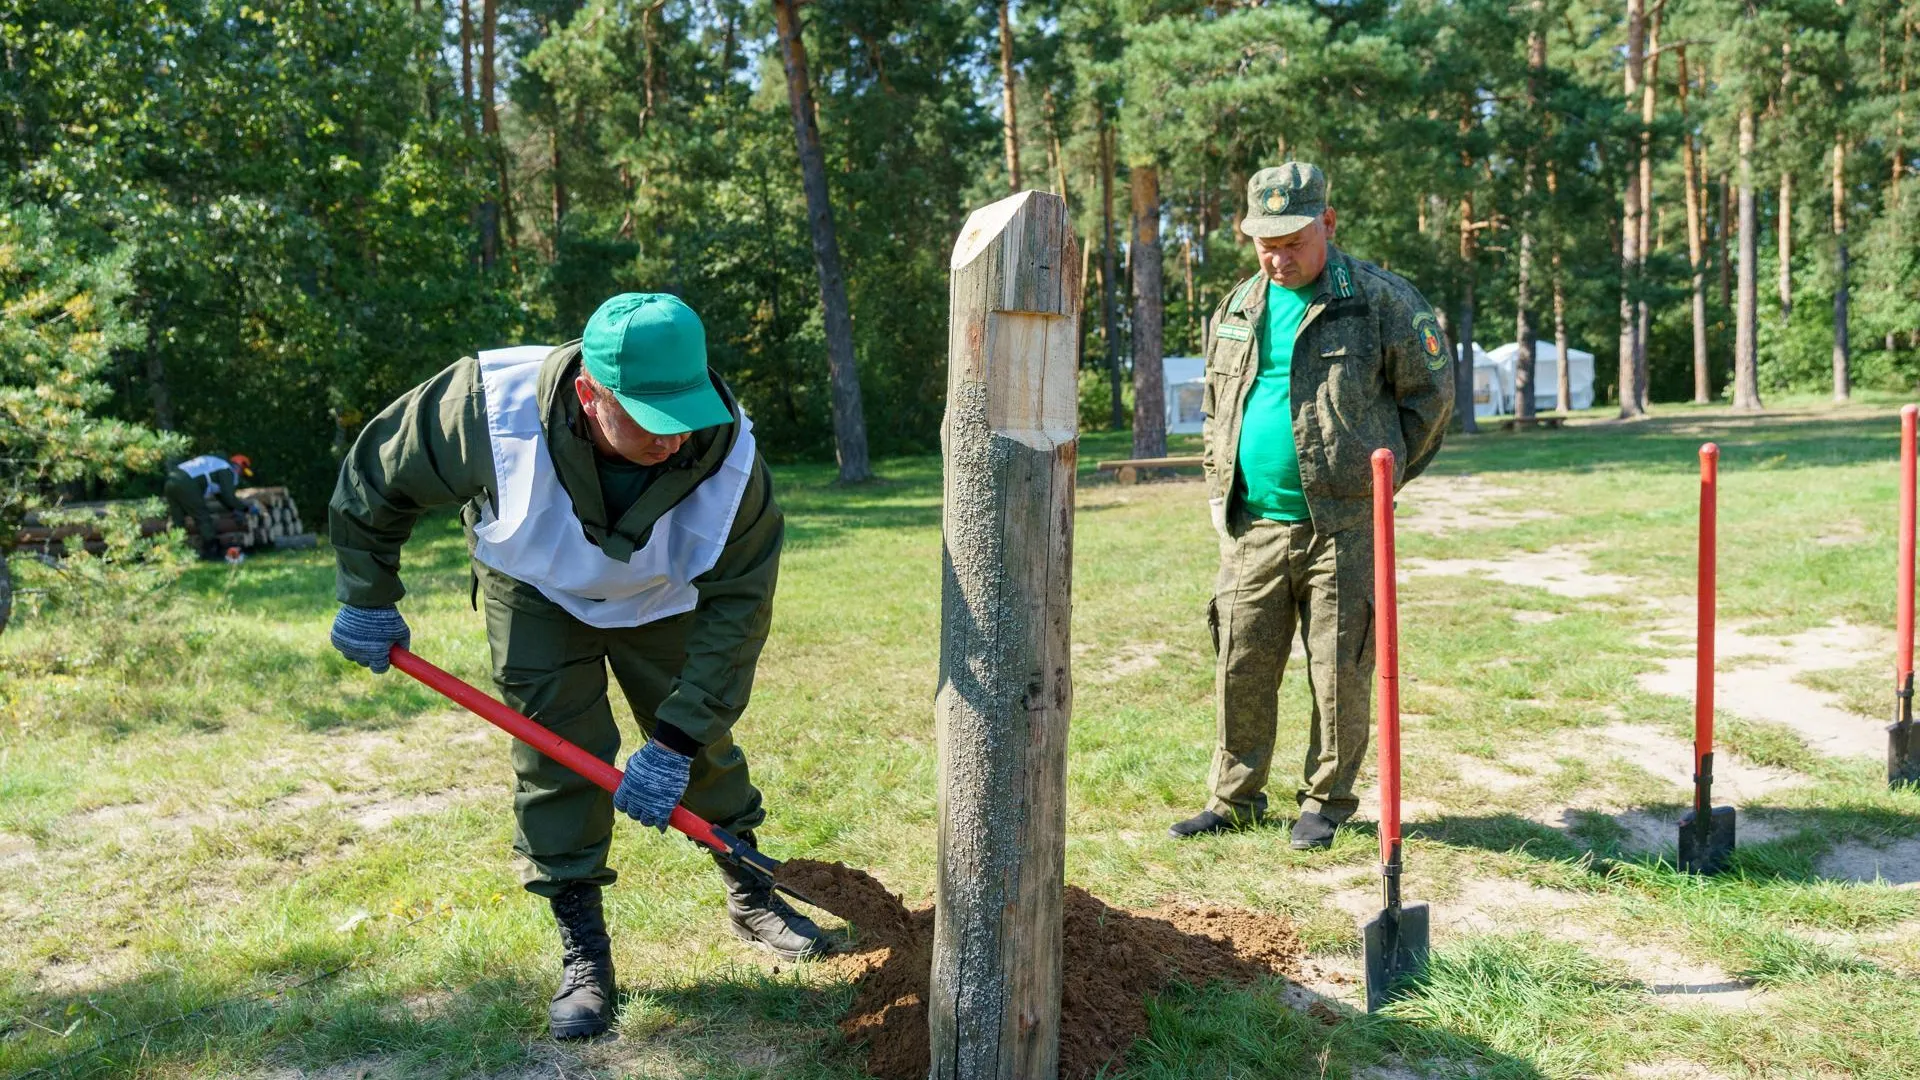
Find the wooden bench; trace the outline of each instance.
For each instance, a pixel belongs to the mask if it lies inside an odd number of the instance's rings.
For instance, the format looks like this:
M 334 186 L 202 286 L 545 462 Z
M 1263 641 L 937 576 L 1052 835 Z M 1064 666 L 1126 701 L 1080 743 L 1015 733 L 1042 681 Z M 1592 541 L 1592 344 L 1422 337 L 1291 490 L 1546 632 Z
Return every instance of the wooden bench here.
M 1502 431 L 1512 431 L 1519 427 L 1541 427 L 1553 429 L 1557 429 L 1563 426 L 1566 420 L 1565 416 L 1537 416 L 1523 424 L 1515 418 L 1510 418 L 1501 422 L 1500 426 Z
M 1114 471 L 1118 484 L 1131 485 L 1138 482 L 1140 469 L 1196 468 L 1202 466 L 1203 458 L 1197 455 L 1143 459 L 1131 459 L 1097 462 L 1097 472 Z

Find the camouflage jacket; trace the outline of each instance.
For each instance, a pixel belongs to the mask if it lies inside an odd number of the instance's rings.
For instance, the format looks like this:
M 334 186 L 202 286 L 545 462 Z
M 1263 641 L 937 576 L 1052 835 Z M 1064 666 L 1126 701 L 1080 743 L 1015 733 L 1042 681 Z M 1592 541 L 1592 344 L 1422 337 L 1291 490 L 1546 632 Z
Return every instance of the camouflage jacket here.
M 1291 373 L 1292 428 L 1297 447 L 1303 490 L 1315 528 L 1324 534 L 1340 531 L 1370 518 L 1371 454 L 1384 446 L 1396 455 L 1396 490 L 1421 472 L 1438 450 L 1455 399 L 1449 347 L 1428 304 L 1415 288 L 1399 276 L 1333 248 L 1295 339 Z M 1204 465 L 1214 523 L 1224 534 L 1230 501 L 1236 498 L 1238 445 L 1247 396 L 1257 377 L 1267 291 L 1265 275 L 1257 273 L 1237 286 L 1214 311 L 1206 343 Z

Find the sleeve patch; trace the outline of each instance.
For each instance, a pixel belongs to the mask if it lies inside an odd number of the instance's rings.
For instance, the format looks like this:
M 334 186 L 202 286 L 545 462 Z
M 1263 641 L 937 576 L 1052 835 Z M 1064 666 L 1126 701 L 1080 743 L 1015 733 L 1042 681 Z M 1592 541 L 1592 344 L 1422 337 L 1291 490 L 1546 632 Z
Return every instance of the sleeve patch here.
M 1447 361 L 1442 345 L 1437 319 L 1430 311 L 1421 311 L 1413 316 L 1411 321 L 1414 332 L 1419 339 L 1426 356 L 1426 363 L 1430 370 L 1438 370 L 1446 365 Z
M 1250 341 L 1250 331 L 1248 327 L 1235 324 L 1223 324 L 1215 328 L 1216 337 L 1238 341 Z

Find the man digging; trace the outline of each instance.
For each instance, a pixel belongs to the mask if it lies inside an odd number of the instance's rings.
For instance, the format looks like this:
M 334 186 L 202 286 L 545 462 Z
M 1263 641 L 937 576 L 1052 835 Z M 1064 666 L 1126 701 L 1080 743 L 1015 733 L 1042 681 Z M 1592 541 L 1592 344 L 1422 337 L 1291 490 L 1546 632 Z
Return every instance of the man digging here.
M 1395 490 L 1422 472 L 1439 448 L 1454 396 L 1448 349 L 1429 305 L 1406 280 L 1334 248 L 1335 217 L 1320 168 L 1295 161 L 1254 175 L 1241 228 L 1255 240 L 1260 270 L 1235 288 L 1215 310 L 1207 351 L 1203 458 L 1213 523 L 1220 538 L 1221 564 L 1208 616 L 1217 651 L 1216 710 L 1218 737 L 1206 809 L 1170 827 L 1176 839 L 1261 823 L 1278 721 L 1277 694 L 1296 628 L 1303 634 L 1313 707 L 1292 848 L 1329 848 L 1336 830 L 1358 807 L 1352 787 L 1367 746 L 1373 664 L 1372 619 L 1371 453 L 1386 446 L 1404 466 Z
M 527 889 L 548 899 L 560 929 L 564 974 L 550 1006 L 550 1029 L 557 1038 L 595 1036 L 608 1028 L 615 1000 L 615 977 L 601 894 L 617 877 L 607 863 L 615 808 L 662 831 L 677 803 L 751 844 L 765 813 L 731 729 L 745 708 L 769 622 L 785 526 L 747 418 L 707 361 L 704 328 L 693 311 L 671 295 L 629 293 L 604 302 L 574 344 L 497 350 L 461 360 L 396 400 L 361 432 L 342 467 L 329 512 L 340 602 L 331 640 L 346 657 L 377 672 L 386 671 L 390 646 L 409 642 L 409 629 L 393 604 L 405 593 L 398 576 L 399 553 L 421 513 L 435 506 L 462 503 L 476 603 L 483 602 L 495 684 L 509 705 L 611 764 L 622 740 L 607 697 L 609 667 L 646 736 L 613 796 L 519 741 L 513 742 L 515 841 Z M 792 961 L 825 951 L 819 929 L 765 886 L 716 859 L 726 883 L 732 932 Z

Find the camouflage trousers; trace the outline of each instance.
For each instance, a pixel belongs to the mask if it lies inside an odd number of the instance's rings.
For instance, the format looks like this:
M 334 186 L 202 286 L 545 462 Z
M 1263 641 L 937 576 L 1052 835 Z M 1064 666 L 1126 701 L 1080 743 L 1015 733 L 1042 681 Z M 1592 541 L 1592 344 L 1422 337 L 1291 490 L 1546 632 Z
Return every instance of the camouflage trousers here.
M 692 612 L 632 628 L 600 629 L 579 621 L 529 586 L 474 563 L 483 602 L 495 684 L 508 705 L 610 764 L 623 741 L 609 702 L 609 668 L 632 709 L 643 736 L 651 733 L 657 707 L 667 696 L 686 658 L 685 639 Z M 550 898 L 574 880 L 610 885 L 617 876 L 607 863 L 615 814 L 609 793 L 515 739 L 510 757 L 516 774 L 514 851 L 523 859 L 522 878 L 527 890 Z M 745 756 L 729 735 L 706 745 L 694 760 L 682 806 L 730 832 L 753 828 L 764 819 L 760 792 L 752 785 Z
M 1212 764 L 1210 811 L 1240 821 L 1264 812 L 1278 722 L 1278 691 L 1297 630 L 1303 637 L 1312 716 L 1297 803 L 1302 810 L 1320 813 L 1337 822 L 1346 820 L 1358 806 L 1352 789 L 1368 745 L 1373 664 L 1373 547 L 1370 527 L 1363 523 L 1331 535 L 1317 534 L 1310 522 L 1248 521 L 1243 511 L 1235 514 L 1221 545 L 1221 567 L 1208 615 L 1218 657 L 1215 692 L 1218 745 Z

